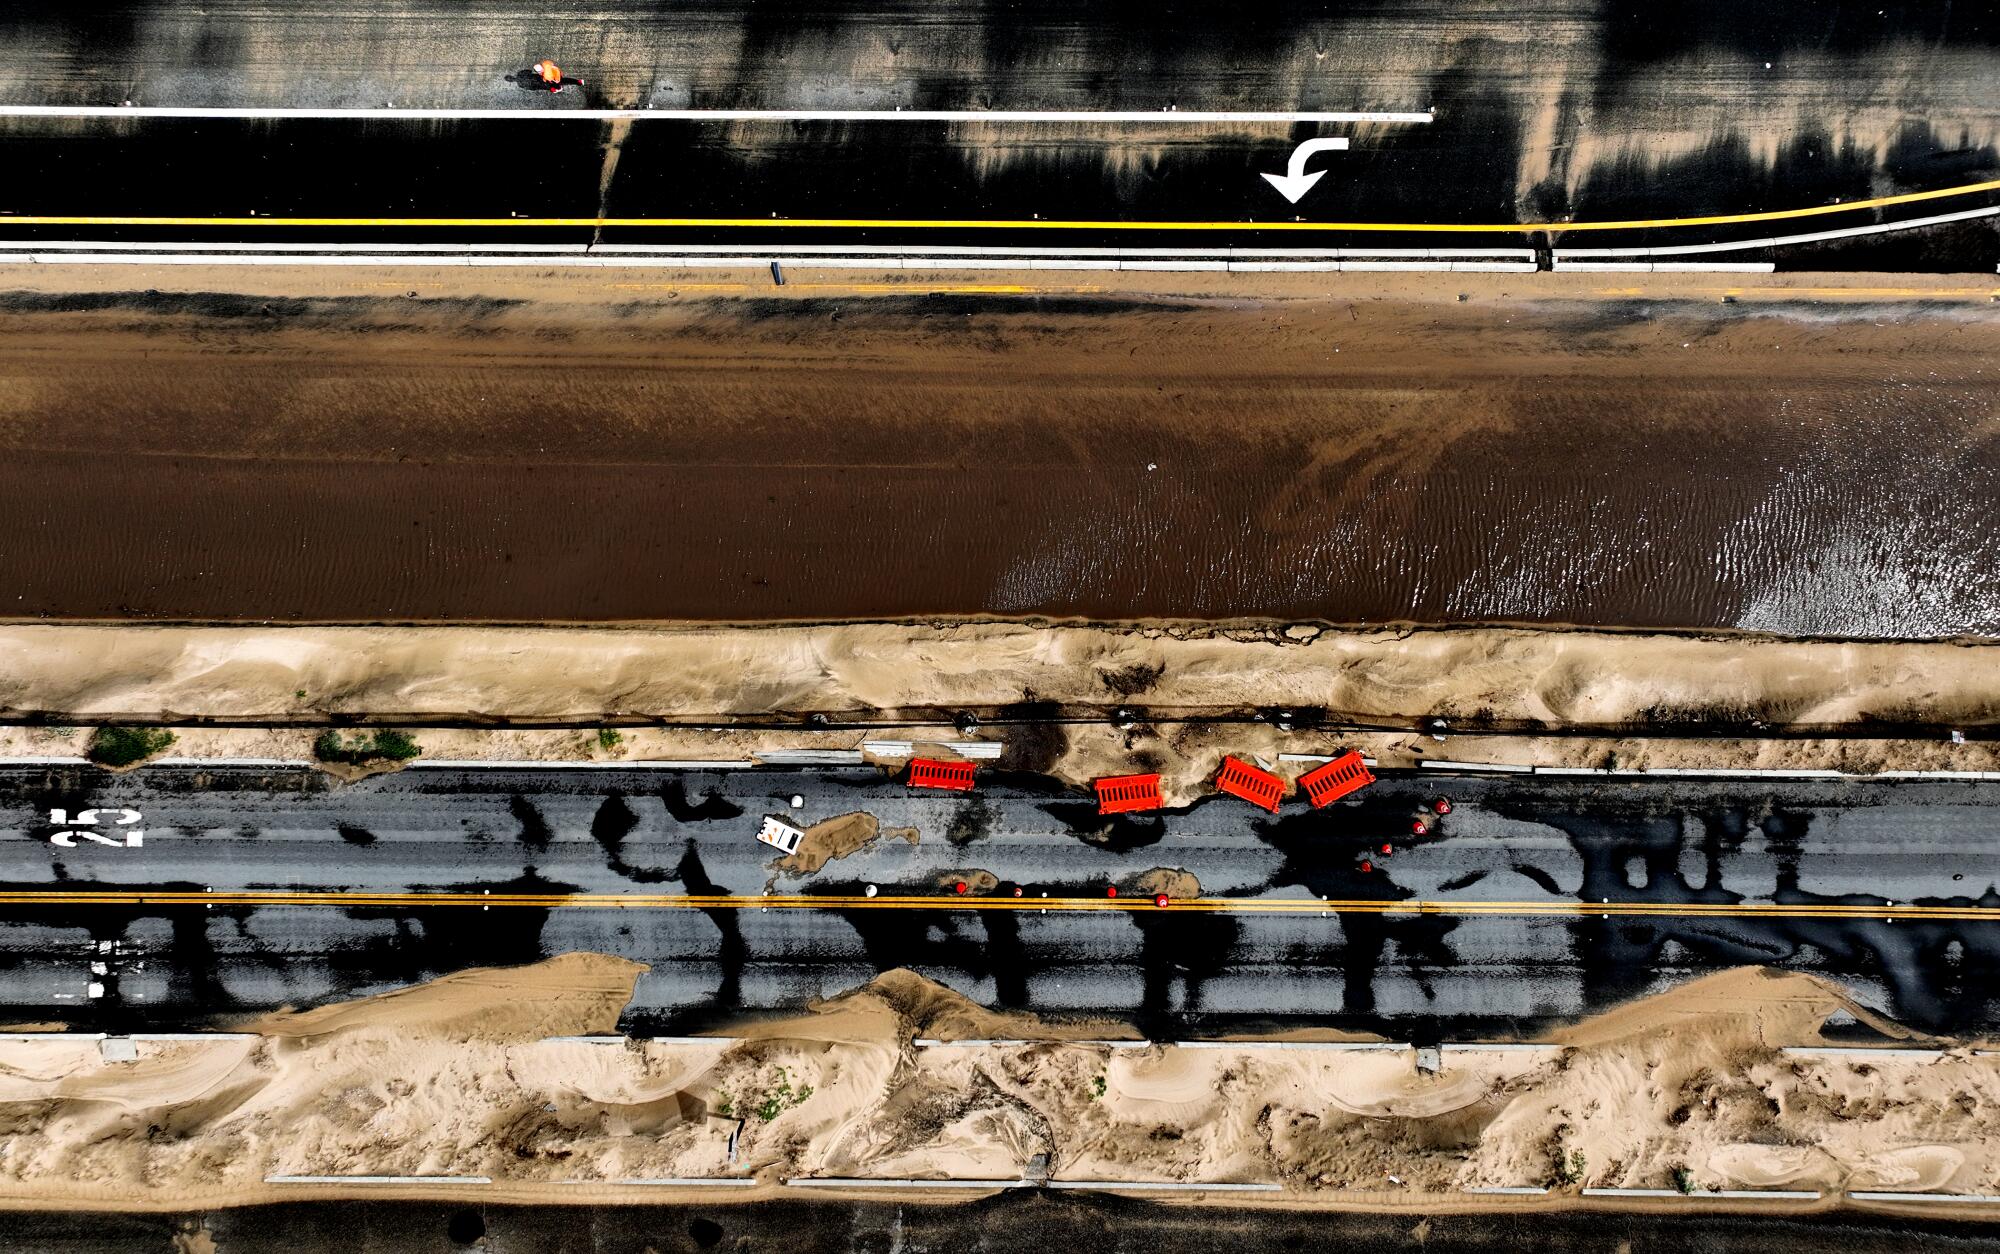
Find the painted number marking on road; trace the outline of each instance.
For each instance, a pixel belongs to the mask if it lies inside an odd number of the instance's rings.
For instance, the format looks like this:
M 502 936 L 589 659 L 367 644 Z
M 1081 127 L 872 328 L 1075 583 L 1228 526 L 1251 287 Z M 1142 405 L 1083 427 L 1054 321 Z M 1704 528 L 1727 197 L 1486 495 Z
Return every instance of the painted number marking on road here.
M 90 808 L 80 811 L 72 818 L 65 809 L 51 808 L 49 821 L 59 829 L 50 835 L 50 843 L 56 847 L 75 848 L 78 838 L 116 848 L 142 848 L 145 831 L 134 826 L 142 821 L 143 815 L 139 811 L 123 807 L 107 809 Z M 105 824 L 114 829 L 110 835 L 92 829 Z M 117 816 L 107 820 L 106 815 Z

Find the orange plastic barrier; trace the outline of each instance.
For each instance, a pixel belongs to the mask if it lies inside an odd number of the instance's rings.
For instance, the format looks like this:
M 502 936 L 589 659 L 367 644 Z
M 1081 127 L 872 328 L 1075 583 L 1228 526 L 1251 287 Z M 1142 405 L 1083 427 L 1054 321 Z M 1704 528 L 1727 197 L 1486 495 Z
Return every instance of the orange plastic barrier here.
M 1286 787 L 1281 777 L 1231 756 L 1225 756 L 1215 784 L 1220 791 L 1239 797 L 1273 813 L 1278 812 Z
M 1161 808 L 1165 804 L 1160 788 L 1160 775 L 1155 774 L 1100 778 L 1093 783 L 1098 797 L 1100 814 L 1112 814 Z
M 946 761 L 918 758 L 913 758 L 909 764 L 908 785 L 912 787 L 958 791 L 968 791 L 974 789 L 975 764 L 968 762 Z
M 1350 751 L 1300 777 L 1299 782 L 1314 807 L 1323 807 L 1375 781 L 1375 776 L 1369 771 L 1358 751 Z

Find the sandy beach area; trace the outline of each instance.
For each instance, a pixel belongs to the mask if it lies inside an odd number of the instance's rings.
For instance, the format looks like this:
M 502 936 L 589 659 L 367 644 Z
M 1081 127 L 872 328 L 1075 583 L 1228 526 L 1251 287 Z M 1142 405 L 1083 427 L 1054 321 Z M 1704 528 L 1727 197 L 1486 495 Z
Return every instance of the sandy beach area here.
M 1409 1049 L 1356 1051 L 1244 1041 L 1215 1048 L 1110 1048 L 1080 1034 L 1126 1035 L 1119 1024 L 1043 1024 L 1026 1016 L 993 1014 L 909 972 L 896 971 L 798 1016 L 711 1041 L 551 1040 L 612 1032 L 639 965 L 572 953 L 523 969 L 468 971 L 405 991 L 244 1024 L 244 1038 L 138 1043 L 135 1061 L 106 1061 L 95 1038 L 0 1041 L 0 1206 L 180 1210 L 352 1193 L 542 1201 L 650 1194 L 629 1179 L 754 1177 L 755 1189 L 726 1191 L 733 1201 L 769 1195 L 792 1177 L 955 1178 L 1277 1183 L 1257 1204 L 1409 1208 L 1574 1205 L 1583 1187 L 2000 1192 L 2000 1065 L 1954 1041 L 1925 1056 L 1785 1053 L 1820 1044 L 1827 1019 L 1872 1029 L 1882 1045 L 1903 1034 L 1817 979 L 1752 967 L 1719 973 L 1552 1033 L 1537 1048 L 1498 1053 L 1446 1049 L 1436 1073 L 1419 1070 Z M 487 1176 L 491 1185 L 309 1185 L 266 1182 L 268 1176 Z M 1546 1196 L 1493 1198 L 1468 1189 L 1545 1186 Z M 1013 1042 L 916 1047 L 916 1038 Z
M 1342 631 L 1318 625 L 1083 625 L 932 622 L 763 627 L 529 628 L 119 626 L 26 624 L 0 626 L 0 710 L 44 725 L 0 728 L 0 754 L 72 757 L 85 739 L 75 726 L 127 721 L 276 723 L 277 727 L 182 727 L 176 756 L 308 757 L 315 724 L 334 719 L 460 723 L 419 731 L 426 757 L 519 760 L 733 759 L 779 748 L 854 748 L 883 737 L 920 744 L 988 737 L 1006 745 L 1000 765 L 1078 782 L 1138 765 L 1163 772 L 1174 795 L 1194 795 L 1228 752 L 1278 757 L 1358 748 L 1393 766 L 1427 757 L 1570 766 L 1991 770 L 2000 759 L 1982 732 L 2000 722 L 2000 646 L 1992 643 L 1791 641 L 1743 634 L 1624 633 L 1496 628 Z M 1137 711 L 1130 726 L 1045 723 L 1051 717 L 1107 718 L 1121 708 Z M 813 716 L 870 722 L 870 729 L 814 731 Z M 1929 734 L 1855 733 L 1883 726 L 1929 726 Z M 988 721 L 968 734 L 950 724 L 964 711 Z M 597 725 L 620 727 L 614 747 L 598 740 Z M 1969 729 L 1969 743 L 1952 744 L 1941 728 Z M 1446 740 L 1434 739 L 1432 719 L 1446 720 Z M 1261 721 L 1204 722 L 1258 712 Z

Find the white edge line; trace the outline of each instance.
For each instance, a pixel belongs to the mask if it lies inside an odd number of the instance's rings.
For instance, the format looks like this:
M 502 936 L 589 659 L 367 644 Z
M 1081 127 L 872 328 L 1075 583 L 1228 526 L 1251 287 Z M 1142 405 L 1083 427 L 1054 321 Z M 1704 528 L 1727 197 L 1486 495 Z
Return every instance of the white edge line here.
M 689 1177 L 685 1178 L 625 1178 L 598 1180 L 576 1179 L 563 1179 L 548 1182 L 553 1184 L 569 1186 L 628 1187 L 717 1187 L 732 1188 L 753 1187 L 758 1183 L 757 1179 L 742 1177 Z
M 1056 1189 L 1119 1191 L 1220 1191 L 1243 1192 L 1276 1192 L 1282 1189 L 1277 1183 L 1254 1183 L 1142 1182 L 1091 1180 L 1051 1180 L 1045 1183 L 1047 1188 Z
M 886 1179 L 864 1178 L 814 1177 L 810 1178 L 788 1178 L 782 1182 L 785 1186 L 805 1188 L 906 1188 L 929 1189 L 1006 1189 L 1028 1187 L 1029 1182 L 1023 1179 Z
M 1582 1190 L 1583 1196 L 1751 1200 L 1816 1200 L 1822 1196 L 1818 1191 L 1790 1190 L 1694 1190 L 1685 1192 L 1675 1189 L 1606 1188 L 1587 1187 Z
M 1934 1061 L 1944 1058 L 1948 1051 L 1939 1049 L 1819 1046 L 1782 1047 L 1779 1052 L 1785 1055 L 1893 1058 L 1920 1058 Z
M 1694 245 L 1647 247 L 1558 249 L 1551 254 L 1555 260 L 1590 257 L 1652 257 L 1751 250 L 1886 233 L 2000 215 L 2000 205 L 1893 222 L 1752 240 Z
M 1433 121 L 1432 111 L 1094 110 L 746 109 L 692 109 L 488 108 L 463 109 L 410 107 L 346 108 L 188 106 L 0 105 L 0 117 L 99 118 L 158 118 L 272 120 L 303 119 L 370 120 L 644 120 L 683 121 L 1005 122 L 1259 123 L 1386 123 L 1425 124 Z
M 494 1182 L 488 1176 L 410 1176 L 328 1175 L 267 1175 L 263 1180 L 268 1184 L 383 1184 L 406 1185 L 447 1184 L 454 1185 L 486 1185 Z
M 1549 1191 L 1547 1187 L 1523 1186 L 1467 1186 L 1459 1190 L 1465 1193 L 1479 1195 L 1546 1195 Z
M 45 1042 L 56 1041 L 86 1043 L 97 1043 L 109 1038 L 107 1033 L 81 1033 L 58 1030 L 45 1032 L 14 1032 L 0 1033 L 0 1041 L 13 1042 Z
M 175 241 L 164 242 L 0 240 L 0 249 L 32 253 L 76 251 L 183 253 L 469 254 L 496 255 L 513 253 L 555 255 L 730 256 L 751 260 L 774 254 L 768 246 L 737 244 L 702 245 L 390 243 L 376 244 Z M 1405 259 L 1533 261 L 1534 250 L 1494 248 L 1390 248 L 1256 249 L 1237 247 L 1207 250 L 1177 248 L 982 246 L 937 246 L 786 243 L 783 251 L 800 255 L 849 255 L 890 257 L 1165 258 L 1276 260 L 1390 260 Z

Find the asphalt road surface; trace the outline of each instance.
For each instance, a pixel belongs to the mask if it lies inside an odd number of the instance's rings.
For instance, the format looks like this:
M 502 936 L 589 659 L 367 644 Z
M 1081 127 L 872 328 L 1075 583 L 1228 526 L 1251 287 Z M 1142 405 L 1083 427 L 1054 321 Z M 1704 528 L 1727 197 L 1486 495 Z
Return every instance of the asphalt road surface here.
M 990 780 L 972 796 L 917 793 L 870 770 L 708 772 L 420 768 L 340 788 L 307 770 L 155 768 L 117 779 L 80 768 L 8 769 L 0 779 L 0 837 L 6 849 L 0 947 L 6 1018 L 144 1030 L 199 1025 L 224 1014 L 356 996 L 475 966 L 520 963 L 575 949 L 619 954 L 650 964 L 624 1022 L 634 1032 L 684 1031 L 791 1007 L 859 985 L 880 970 L 907 965 L 987 1003 L 1059 1015 L 1117 1015 L 1163 1038 L 1258 1025 L 1336 1024 L 1418 1041 L 1526 1032 L 1719 968 L 1757 962 L 1838 977 L 1881 1010 L 1925 1030 L 1975 1033 L 1994 1023 L 1995 1004 L 1980 974 L 2000 955 L 2000 785 L 1962 782 L 1791 782 L 1389 778 L 1327 812 L 1292 803 L 1276 820 L 1221 795 L 1167 815 L 1100 820 L 1092 802 L 1034 779 Z M 861 809 L 920 840 L 886 839 L 805 879 L 777 875 L 752 832 L 767 812 L 812 822 Z M 1161 866 L 1197 875 L 1201 895 L 1160 908 L 1136 890 L 1139 876 Z M 1417 806 L 1443 791 L 1457 803 L 1435 840 L 1402 840 Z
M 1039 1254 L 1052 1244 L 1110 1254 L 1228 1254 L 1248 1248 L 1286 1251 L 1420 1248 L 1428 1254 L 1531 1249 L 1559 1254 L 1612 1254 L 1619 1250 L 1735 1254 L 1806 1250 L 1827 1254 L 1986 1254 L 2000 1248 L 1993 1225 L 1843 1212 L 1800 1216 L 1628 1214 L 1585 1210 L 1423 1216 L 1418 1212 L 1377 1215 L 1200 1206 L 1091 1195 L 1015 1193 L 972 1202 L 938 1205 L 816 1199 L 769 1201 L 741 1207 L 680 1205 L 540 1207 L 344 1201 L 172 1215 L 20 1212 L 0 1215 L 0 1235 L 18 1248 L 61 1254 L 158 1254 L 181 1232 L 205 1226 L 223 1254 L 332 1249 L 448 1254 L 481 1238 L 495 1254 L 678 1254 L 708 1249 L 750 1249 L 788 1254 L 975 1248 L 995 1254 Z M 1421 1243 L 1409 1234 L 1423 1220 Z
M 1274 6 L 925 3 L 657 6 L 461 4 L 419 0 L 329 11 L 143 0 L 115 9 L 41 8 L 15 16 L 0 84 L 0 153 L 8 161 L 14 238 L 424 241 L 980 243 L 1269 243 L 1255 231 L 1227 229 L 1136 241 L 1120 231 L 1001 231 L 969 221 L 1500 223 L 1651 219 L 1788 209 L 1979 182 L 2000 173 L 2000 110 L 1989 87 L 2000 72 L 1990 17 L 1916 0 L 1845 9 L 1796 1 L 1741 9 L 1692 0 L 1638 7 L 1550 0 L 1489 11 L 1446 2 Z M 2000 243 L 1990 220 L 1806 255 L 1813 266 L 1991 271 Z M 455 110 L 440 120 L 166 116 L 151 109 Z M 1267 182 L 1309 138 L 1347 138 L 1349 149 L 1310 158 L 1325 176 L 1294 206 Z M 1533 244 L 1509 233 L 1447 239 L 1374 231 L 1308 237 L 1327 244 Z M 528 89 L 522 72 L 547 55 L 585 85 L 558 97 Z M 1335 124 L 1283 116 L 1329 112 L 1431 113 L 1432 121 Z M 1007 120 L 988 113 L 1136 111 L 1141 121 Z M 702 219 L 598 232 L 593 218 Z M 120 117 L 30 116 L 49 107 L 116 109 Z M 235 218 L 234 223 L 132 225 L 130 217 Z M 1215 111 L 1282 115 L 1275 120 L 1193 121 Z M 722 117 L 722 110 L 797 110 L 798 118 Z M 605 108 L 654 114 L 635 122 L 587 116 Z M 1708 225 L 1674 238 L 1697 244 L 1729 233 Z M 919 122 L 895 119 L 897 110 L 963 115 Z M 552 217 L 584 219 L 580 227 L 514 225 Z M 424 220 L 377 228 L 356 219 Z

